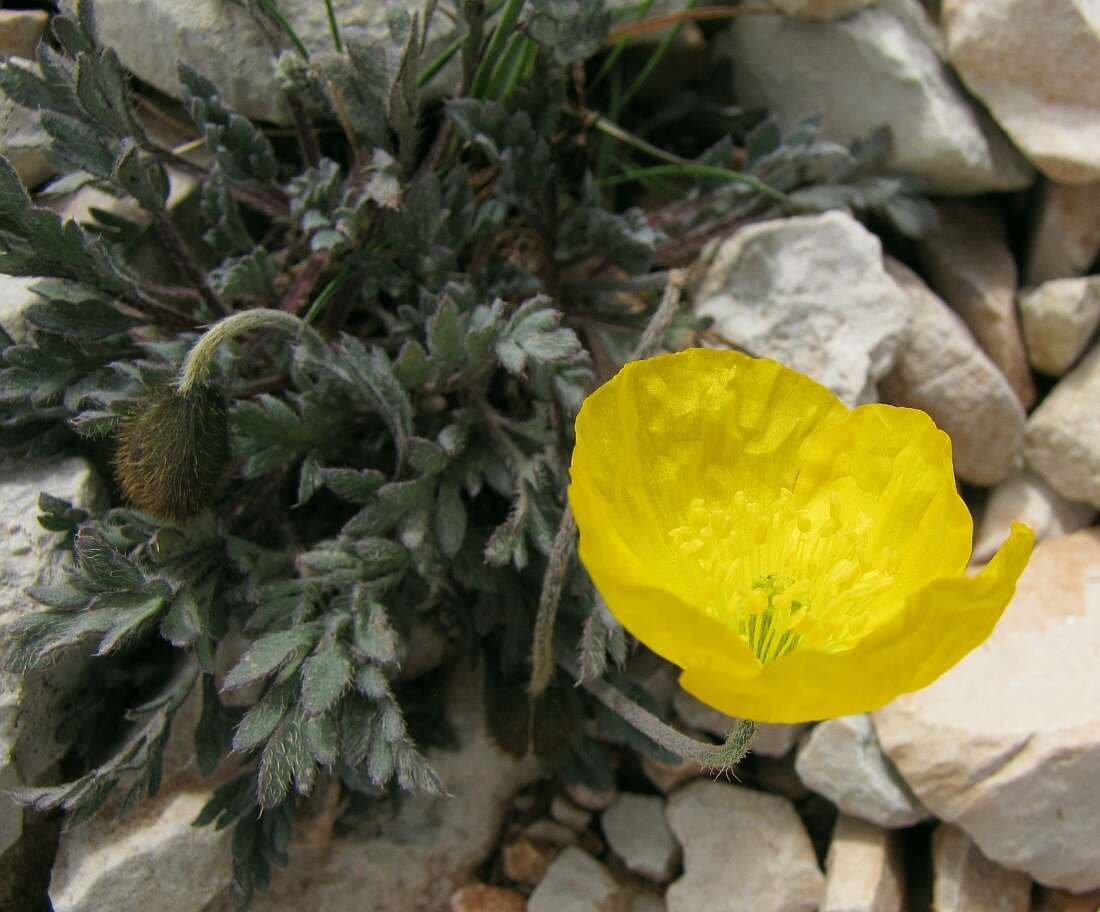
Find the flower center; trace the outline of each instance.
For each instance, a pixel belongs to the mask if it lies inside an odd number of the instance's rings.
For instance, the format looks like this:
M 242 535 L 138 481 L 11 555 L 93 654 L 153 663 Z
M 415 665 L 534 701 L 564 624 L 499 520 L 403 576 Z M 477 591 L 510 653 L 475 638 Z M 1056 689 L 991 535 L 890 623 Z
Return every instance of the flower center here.
M 808 641 L 824 649 L 842 649 L 867 628 L 877 596 L 893 583 L 898 556 L 888 550 L 871 564 L 868 541 L 871 520 L 865 513 L 842 503 L 837 495 L 811 509 L 799 507 L 790 491 L 783 488 L 775 498 L 758 503 L 739 490 L 731 502 L 718 506 L 694 499 L 680 525 L 669 533 L 679 557 L 709 591 L 704 609 L 723 622 L 734 626 L 763 666 L 776 661 Z

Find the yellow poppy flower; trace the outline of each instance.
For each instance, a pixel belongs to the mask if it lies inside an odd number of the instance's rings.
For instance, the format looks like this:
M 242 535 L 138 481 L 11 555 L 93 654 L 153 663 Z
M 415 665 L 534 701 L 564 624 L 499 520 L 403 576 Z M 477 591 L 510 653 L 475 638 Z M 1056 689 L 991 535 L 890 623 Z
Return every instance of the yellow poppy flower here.
M 569 499 L 578 525 L 580 557 L 611 611 L 638 640 L 680 667 L 683 689 L 729 715 L 765 722 L 802 722 L 867 711 L 930 683 L 988 637 L 1012 594 L 1033 547 L 1032 530 L 1017 523 L 999 552 L 977 576 L 964 577 L 972 542 L 972 519 L 955 486 L 949 438 L 921 411 L 875 404 L 849 409 L 823 386 L 779 364 L 730 351 L 693 349 L 629 364 L 586 399 L 577 417 Z

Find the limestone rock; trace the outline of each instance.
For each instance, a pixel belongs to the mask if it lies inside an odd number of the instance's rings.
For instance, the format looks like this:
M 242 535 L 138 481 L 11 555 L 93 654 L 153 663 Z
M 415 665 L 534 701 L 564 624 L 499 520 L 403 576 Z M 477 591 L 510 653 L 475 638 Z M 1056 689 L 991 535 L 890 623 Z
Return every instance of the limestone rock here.
M 579 837 L 575 831 L 553 820 L 544 818 L 532 822 L 523 828 L 522 835 L 530 840 L 552 846 L 563 847 L 577 843 Z
M 514 891 L 484 884 L 473 884 L 461 888 L 452 895 L 449 908 L 451 912 L 524 912 L 526 905 L 523 895 Z
M 822 24 L 775 16 L 744 16 L 735 20 L 720 51 L 732 60 L 737 100 L 769 110 L 785 130 L 820 114 L 822 137 L 845 144 L 864 138 L 885 124 L 893 136 L 893 151 L 886 165 L 892 170 L 914 176 L 931 192 L 939 194 L 970 194 L 1027 187 L 1033 179 L 1033 171 L 991 119 L 972 104 L 929 42 L 930 24 L 917 0 L 901 0 L 869 7 L 848 18 Z
M 29 331 L 24 315 L 26 310 L 31 304 L 40 303 L 42 299 L 30 289 L 40 280 L 36 277 L 20 277 L 0 275 L 0 327 L 16 344 L 26 341 Z
M 681 689 L 674 698 L 674 705 L 679 716 L 687 725 L 722 739 L 735 727 L 737 720 L 708 706 Z M 787 754 L 801 735 L 810 726 L 803 724 L 785 724 L 761 723 L 756 726 L 752 747 L 752 753 L 767 757 L 778 758 Z
M 1026 432 L 1024 452 L 1026 463 L 1061 495 L 1069 500 L 1085 502 L 1100 508 L 1100 412 L 1095 405 L 1100 399 L 1100 345 L 1096 345 L 1079 364 L 1063 377 L 1029 418 Z
M 371 912 L 436 912 L 445 907 L 457 886 L 469 881 L 474 871 L 496 847 L 498 833 L 515 792 L 538 776 L 534 760 L 516 761 L 499 749 L 486 729 L 480 675 L 460 664 L 449 682 L 448 717 L 462 740 L 458 750 L 431 750 L 427 757 L 449 793 L 444 796 L 407 796 L 396 816 L 336 839 L 327 854 L 309 868 L 293 867 L 276 871 L 269 892 L 253 901 L 252 912 L 285 912 L 292 909 L 322 909 L 326 912 L 361 912 L 368 896 Z M 292 841 L 290 851 L 292 858 L 296 847 Z
M 941 823 L 933 834 L 934 906 L 938 912 L 1028 912 L 1032 882 L 1025 874 L 1006 870 L 988 860 L 961 829 Z
M 1097 512 L 1091 505 L 1068 501 L 1051 488 L 1042 478 L 1032 472 L 1024 470 L 994 487 L 991 491 L 976 531 L 972 559 L 976 563 L 983 563 L 989 560 L 1007 537 L 1013 521 L 1019 521 L 1031 526 L 1039 541 L 1059 537 L 1087 527 Z
M 781 797 L 712 781 L 698 781 L 683 787 L 670 798 L 667 811 L 669 824 L 683 846 L 685 874 L 670 885 L 665 896 L 669 912 L 698 912 L 715 908 L 730 912 L 815 912 L 824 893 L 824 883 L 808 835 L 791 802 Z
M 930 816 L 881 751 L 869 714 L 857 714 L 823 721 L 815 727 L 799 748 L 795 766 L 798 775 L 807 787 L 829 799 L 846 814 L 889 828 L 909 826 Z
M 514 883 L 533 885 L 541 881 L 557 852 L 556 847 L 524 836 L 505 845 L 502 852 L 502 869 L 506 877 Z
M 58 172 L 47 155 L 50 139 L 41 126 L 40 113 L 17 104 L 4 92 L 0 90 L 0 153 L 7 158 L 26 187 L 33 188 Z M 29 63 L 22 61 L 29 67 Z
M 629 870 L 657 882 L 665 882 L 671 878 L 680 855 L 680 847 L 668 826 L 664 813 L 665 801 L 657 796 L 628 793 L 621 793 L 615 803 L 601 814 L 601 826 L 608 845 L 623 861 Z
M 891 258 L 886 259 L 887 272 L 910 297 L 913 315 L 891 372 L 880 381 L 880 392 L 885 402 L 925 410 L 951 438 L 955 470 L 962 479 L 977 484 L 989 485 L 1008 477 L 1020 460 L 1026 420 L 1025 412 L 1007 380 L 981 349 L 962 320 L 909 269 Z
M 1021 151 L 1047 176 L 1066 183 L 1083 183 L 1100 179 L 1100 103 L 1093 88 L 1100 82 L 1100 12 L 1090 0 L 1052 0 L 1039 4 L 1026 0 L 943 0 L 941 18 L 953 67 L 972 93 L 981 100 Z
M 51 879 L 50 898 L 55 912 L 86 912 L 90 910 L 154 908 L 161 912 L 198 912 L 231 883 L 231 829 L 197 828 L 191 825 L 210 796 L 205 792 L 184 791 L 161 797 L 143 808 L 140 816 L 117 821 L 104 814 L 87 824 L 64 833 Z
M 780 10 L 784 15 L 797 18 L 816 20 L 830 20 L 851 15 L 878 1 L 876 0 L 769 0 L 770 4 Z
M 37 523 L 39 493 L 46 492 L 88 510 L 100 509 L 105 495 L 100 481 L 89 464 L 81 458 L 62 461 L 16 463 L 0 460 L 0 640 L 5 637 L 4 628 L 18 617 L 41 608 L 24 593 L 28 587 L 54 582 L 69 553 L 57 547 L 63 542 L 62 534 L 47 531 Z M 66 752 L 68 745 L 59 739 L 55 720 L 81 675 L 85 660 L 74 655 L 47 670 L 22 676 L 0 672 L 0 792 L 13 786 L 37 784 L 38 778 Z M 22 832 L 22 809 L 4 793 L 0 793 L 0 853 L 13 844 Z
M 877 398 L 876 382 L 890 370 L 910 312 L 909 300 L 883 270 L 880 241 L 846 213 L 834 213 L 775 220 L 743 228 L 714 249 L 695 297 L 696 313 L 714 318 L 714 330 L 721 338 L 753 355 L 772 358 L 821 382 L 850 405 Z
M 33 59 L 38 44 L 45 30 L 49 17 L 44 10 L 2 10 L 0 14 L 0 59 L 15 57 Z
M 1035 206 L 1027 259 L 1026 283 L 1033 286 L 1054 279 L 1078 277 L 1087 273 L 1100 254 L 1100 183 L 1072 186 L 1046 181 Z
M 918 251 L 930 287 L 960 315 L 983 350 L 1006 377 L 1024 408 L 1029 408 L 1035 399 L 1035 390 L 1029 369 L 1016 310 L 1017 273 L 1015 263 L 1008 247 L 1002 218 L 993 208 L 969 201 L 954 201 L 938 205 L 939 225 L 922 237 Z
M 527 905 L 528 912 L 626 912 L 629 897 L 599 862 L 578 847 L 571 847 L 564 850 L 550 867 L 545 877 L 530 896 Z
M 905 881 L 897 835 L 855 817 L 841 815 L 834 830 L 826 862 L 826 881 L 825 896 L 820 912 L 902 912 Z
M 900 697 L 873 715 L 881 746 L 921 801 L 937 817 L 960 826 L 990 860 L 1048 885 L 1079 891 L 1100 887 L 1100 793 L 1094 786 L 1100 776 L 1100 677 L 1096 673 L 1096 657 L 1100 644 L 1100 530 L 1088 530 L 1038 544 L 1015 594 L 989 639 L 929 687 Z
M 592 812 L 579 807 L 563 796 L 557 795 L 552 799 L 550 811 L 552 817 L 575 832 L 580 833 L 587 829 L 592 820 Z
M 593 811 L 601 811 L 607 808 L 614 801 L 618 794 L 617 790 L 600 791 L 580 783 L 566 783 L 565 792 L 573 803 L 583 808 Z
M 1083 278 L 1071 278 L 1049 281 L 1020 295 L 1019 304 L 1021 319 L 1030 362 L 1037 370 L 1056 376 L 1064 374 L 1085 350 L 1100 321 L 1100 275 Z
M 648 780 L 662 792 L 666 794 L 670 793 L 683 783 L 702 775 L 704 771 L 700 765 L 693 761 L 681 761 L 668 763 L 656 760 L 648 756 L 642 756 L 642 770 Z

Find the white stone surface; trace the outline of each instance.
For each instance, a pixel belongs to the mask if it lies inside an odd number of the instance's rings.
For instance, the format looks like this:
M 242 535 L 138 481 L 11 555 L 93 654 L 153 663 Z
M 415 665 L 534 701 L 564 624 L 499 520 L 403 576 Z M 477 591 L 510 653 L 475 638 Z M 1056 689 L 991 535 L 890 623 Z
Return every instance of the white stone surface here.
M 101 483 L 86 460 L 71 459 L 59 462 L 0 461 L 0 638 L 4 638 L 4 627 L 23 614 L 40 610 L 40 606 L 24 594 L 27 588 L 55 581 L 69 552 L 57 548 L 64 536 L 46 530 L 37 523 L 39 494 L 44 491 L 88 510 L 101 508 L 105 494 Z M 0 672 L 0 790 L 10 786 L 37 784 L 38 778 L 62 756 L 69 745 L 59 738 L 55 721 L 83 668 L 83 660 L 74 654 L 50 669 L 23 676 Z M 15 842 L 22 831 L 22 810 L 5 794 L 0 793 L 0 854 Z
M 942 202 L 937 208 L 938 224 L 922 236 L 918 247 L 923 273 L 930 287 L 960 315 L 983 350 L 1006 377 L 1024 408 L 1030 408 L 1036 396 L 1016 311 L 1017 273 L 1014 259 L 1008 245 L 1002 216 L 991 206 L 969 201 Z
M 232 877 L 230 844 L 232 829 L 196 828 L 191 825 L 209 798 L 209 793 L 185 791 L 156 799 L 131 818 L 116 820 L 102 814 L 88 824 L 65 832 L 51 878 L 50 897 L 55 912 L 87 912 L 95 910 L 155 909 L 159 912 L 198 912 L 229 885 Z
M 1033 171 L 991 119 L 967 98 L 929 40 L 933 30 L 918 0 L 899 0 L 872 6 L 852 16 L 825 24 L 775 16 L 742 16 L 734 21 L 720 52 L 729 57 L 734 69 L 734 86 L 738 101 L 768 109 L 785 129 L 820 114 L 823 137 L 846 144 L 865 137 L 885 125 L 893 135 L 893 151 L 887 163 L 892 170 L 916 176 L 932 193 L 969 194 L 1026 187 L 1033 179 Z
M 1056 376 L 1064 374 L 1087 348 L 1100 321 L 1100 275 L 1049 281 L 1019 295 L 1019 305 L 1022 327 L 1030 361 L 1034 369 Z
M 736 719 L 708 706 L 684 691 L 678 690 L 673 701 L 677 714 L 687 725 L 724 740 L 737 723 Z M 756 727 L 752 745 L 752 752 L 766 757 L 778 758 L 787 754 L 801 735 L 809 726 L 805 724 L 787 724 L 759 723 Z
M 1031 286 L 1054 279 L 1078 277 L 1087 273 L 1100 254 L 1100 182 L 1083 185 L 1064 185 L 1045 180 L 1037 202 L 1033 208 L 1033 220 L 1027 256 L 1026 283 Z
M 4 92 L 0 90 L 0 153 L 7 158 L 26 187 L 33 188 L 58 172 L 45 153 L 51 141 L 41 126 L 39 112 L 25 108 L 15 102 Z M 32 66 L 28 61 L 20 61 L 27 66 Z
M 935 912 L 1028 912 L 1032 881 L 1024 874 L 1014 871 L 1008 871 L 988 860 L 961 829 L 941 823 L 934 832 L 932 846 L 934 882 L 933 888 Z
M 891 372 L 880 381 L 879 387 L 883 402 L 925 410 L 951 438 L 955 471 L 964 480 L 985 486 L 1006 478 L 1020 462 L 1027 415 L 1007 380 L 978 345 L 964 322 L 918 276 L 900 262 L 886 257 L 887 272 L 910 297 L 912 316 Z
M 887 828 L 906 827 L 927 818 L 928 814 L 881 751 L 869 714 L 858 714 L 826 720 L 818 724 L 800 746 L 796 757 L 795 768 L 805 786 L 829 799 L 845 813 Z
M 1083 183 L 1100 179 L 1100 101 L 1094 89 L 1100 82 L 1100 7 L 1090 0 L 943 0 L 941 18 L 953 67 L 971 92 L 978 97 L 1033 164 L 1049 177 L 1067 183 Z
M 0 59 L 11 57 L 34 58 L 36 49 L 46 27 L 49 16 L 44 10 L 1 10 L 0 15 Z
M 820 912 L 902 912 L 905 887 L 905 878 L 896 834 L 859 819 L 842 814 L 838 819 L 833 833 L 826 862 L 826 890 Z
M 42 299 L 30 289 L 39 279 L 35 277 L 17 277 L 0 274 L 0 328 L 10 336 L 16 344 L 27 340 L 28 328 L 24 315 L 26 310 L 31 304 L 40 303 Z
M 376 830 L 365 829 L 334 840 L 328 852 L 313 865 L 275 870 L 270 891 L 252 903 L 252 912 L 278 912 L 312 909 L 328 912 L 362 912 L 368 899 L 371 912 L 439 912 L 457 886 L 470 881 L 474 872 L 497 847 L 500 829 L 516 791 L 539 776 L 533 758 L 517 761 L 502 752 L 489 735 L 485 723 L 480 674 L 460 665 L 451 679 L 448 700 L 448 718 L 462 741 L 458 750 L 430 750 L 428 757 L 448 792 L 447 796 L 406 796 L 398 813 L 380 820 Z M 290 847 L 292 859 L 296 847 L 293 841 Z
M 603 866 L 580 848 L 570 847 L 562 851 L 528 899 L 527 912 L 626 912 L 628 897 Z
M 680 847 L 668 825 L 665 816 L 665 800 L 659 796 L 620 792 L 619 799 L 601 814 L 601 827 L 608 845 L 623 861 L 628 869 L 660 884 L 671 879 L 680 856 Z
M 1100 676 L 1096 672 L 1096 657 L 1100 650 L 1100 530 L 1088 530 L 1038 544 L 1015 594 L 990 638 L 928 688 L 902 696 L 873 715 L 881 746 L 924 805 L 940 819 L 959 825 L 989 859 L 1008 869 L 1022 871 L 1043 884 L 1079 891 L 1100 887 L 1100 788 Z
M 713 332 L 729 343 L 755 356 L 772 358 L 819 381 L 850 405 L 878 398 L 875 383 L 890 370 L 910 312 L 909 298 L 883 270 L 880 241 L 846 213 L 833 212 L 819 215 L 779 219 L 745 227 L 713 249 L 695 297 L 696 313 L 714 318 Z
M 851 15 L 856 12 L 878 1 L 876 0 L 767 0 L 770 4 L 778 9 L 785 15 L 797 18 L 816 20 L 830 20 Z
M 670 826 L 683 847 L 685 874 L 669 886 L 665 896 L 669 912 L 702 912 L 709 909 L 725 912 L 816 912 L 824 894 L 824 880 L 805 829 L 791 802 L 781 797 L 712 781 L 697 781 L 682 788 L 669 799 L 667 813 Z
M 1096 345 L 1075 368 L 1063 377 L 1029 418 L 1026 434 L 1024 452 L 1026 463 L 1060 494 L 1070 500 L 1088 503 L 1100 509 L 1100 410 L 1096 405 L 1100 400 L 1100 345 Z
M 1056 538 L 1089 526 L 1096 514 L 1096 509 L 1090 505 L 1070 501 L 1062 497 L 1040 477 L 1031 471 L 1024 470 L 992 488 L 976 529 L 972 563 L 983 563 L 989 560 L 1007 537 L 1013 522 L 1020 521 L 1031 527 L 1039 541 Z

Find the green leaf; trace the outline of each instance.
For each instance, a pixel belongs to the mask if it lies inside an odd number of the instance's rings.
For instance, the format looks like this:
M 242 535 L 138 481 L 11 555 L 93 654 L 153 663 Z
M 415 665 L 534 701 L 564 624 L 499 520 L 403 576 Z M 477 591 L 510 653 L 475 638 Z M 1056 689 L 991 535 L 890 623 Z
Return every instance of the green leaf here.
M 270 687 L 261 699 L 246 712 L 232 737 L 232 748 L 235 752 L 244 753 L 256 747 L 270 737 L 285 715 L 291 704 L 295 688 L 291 682 Z
M 222 686 L 223 692 L 241 688 L 275 672 L 291 659 L 296 652 L 309 649 L 315 641 L 319 631 L 314 624 L 302 624 L 289 629 L 267 634 L 256 640 L 226 676 Z
M 397 665 L 399 637 L 390 624 L 385 608 L 380 602 L 368 601 L 366 596 L 357 586 L 357 591 L 353 592 L 353 605 L 357 611 L 353 631 L 353 644 L 355 649 L 363 658 L 381 665 Z
M 274 284 L 277 272 L 275 265 L 265 250 L 258 249 L 252 252 L 239 256 L 226 259 L 216 268 L 210 272 L 210 283 L 222 297 L 245 296 L 266 302 L 275 298 L 275 288 Z
M 38 518 L 39 524 L 51 531 L 68 532 L 74 529 L 88 518 L 88 514 L 85 510 L 73 507 L 69 502 L 43 492 L 39 494 L 38 506 L 41 513 Z
M 324 484 L 339 496 L 353 503 L 364 504 L 371 502 L 373 496 L 385 482 L 385 475 L 378 471 L 369 469 L 359 470 L 344 468 L 321 468 L 321 475 Z
M 285 716 L 263 748 L 257 773 L 257 796 L 262 809 L 267 810 L 277 806 L 285 800 L 292 783 L 300 794 L 309 794 L 316 771 L 315 761 L 306 743 L 301 715 L 295 710 Z
M 427 323 L 427 345 L 437 379 L 444 380 L 463 362 L 465 354 L 464 345 L 465 331 L 455 303 L 449 298 L 444 298 L 435 312 Z
M 69 339 L 82 340 L 96 340 L 123 333 L 134 326 L 139 325 L 141 321 L 120 312 L 104 301 L 92 297 L 80 302 L 57 300 L 32 304 L 24 311 L 26 319 L 37 327 Z
M 410 437 L 407 442 L 407 455 L 410 465 L 418 472 L 426 476 L 438 475 L 445 469 L 448 463 L 447 453 L 435 442 L 420 437 Z
M 316 716 L 331 709 L 342 696 L 352 681 L 353 666 L 341 647 L 337 645 L 329 650 L 312 655 L 303 663 L 301 692 L 303 713 L 307 716 Z
M 225 709 L 221 702 L 213 675 L 208 673 L 202 676 L 203 699 L 202 711 L 194 732 L 194 744 L 200 773 L 204 776 L 212 775 L 231 747 L 233 738 L 233 718 Z
M 434 517 L 435 530 L 440 549 L 446 557 L 454 557 L 459 551 L 465 538 L 467 526 L 467 515 L 457 483 L 445 481 L 439 486 Z
M 339 731 L 333 714 L 328 712 L 306 718 L 304 725 L 304 731 L 307 744 L 315 760 L 323 766 L 332 766 L 339 755 Z
M 433 374 L 433 365 L 427 353 L 417 340 L 407 340 L 403 345 L 393 365 L 393 374 L 405 388 L 413 391 L 418 390 L 430 380 Z

